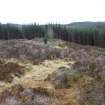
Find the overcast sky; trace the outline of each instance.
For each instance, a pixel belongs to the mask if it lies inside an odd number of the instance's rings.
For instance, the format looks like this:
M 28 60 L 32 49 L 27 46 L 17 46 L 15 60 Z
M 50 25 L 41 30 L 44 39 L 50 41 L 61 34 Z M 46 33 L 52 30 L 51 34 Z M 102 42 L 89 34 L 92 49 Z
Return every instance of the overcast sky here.
M 78 21 L 105 21 L 105 0 L 0 0 L 0 22 L 4 23 L 8 22 L 15 23 L 30 23 L 34 22 L 42 24 L 47 23 L 68 23 Z

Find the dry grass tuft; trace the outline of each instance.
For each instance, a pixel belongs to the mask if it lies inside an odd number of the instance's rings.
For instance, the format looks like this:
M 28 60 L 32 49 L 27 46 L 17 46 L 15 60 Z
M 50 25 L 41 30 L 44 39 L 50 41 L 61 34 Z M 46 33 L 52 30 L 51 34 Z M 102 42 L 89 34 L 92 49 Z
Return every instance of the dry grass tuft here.
M 30 79 L 32 80 L 28 79 L 30 80 L 21 81 L 21 84 L 20 85 L 24 88 L 31 88 L 37 91 L 48 94 L 49 95 L 53 95 L 55 91 L 55 89 L 53 85 L 51 83 L 42 81 L 37 81 Z

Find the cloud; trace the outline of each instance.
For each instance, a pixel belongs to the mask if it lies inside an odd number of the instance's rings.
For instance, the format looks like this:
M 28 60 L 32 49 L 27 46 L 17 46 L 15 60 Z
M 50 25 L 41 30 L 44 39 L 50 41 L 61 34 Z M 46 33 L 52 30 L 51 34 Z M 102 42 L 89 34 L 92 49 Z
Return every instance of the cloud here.
M 50 22 L 67 23 L 74 21 L 105 21 L 105 0 L 0 0 L 0 21 L 3 22 L 8 22 L 23 23 L 27 23 L 36 21 L 38 23 L 46 23 Z

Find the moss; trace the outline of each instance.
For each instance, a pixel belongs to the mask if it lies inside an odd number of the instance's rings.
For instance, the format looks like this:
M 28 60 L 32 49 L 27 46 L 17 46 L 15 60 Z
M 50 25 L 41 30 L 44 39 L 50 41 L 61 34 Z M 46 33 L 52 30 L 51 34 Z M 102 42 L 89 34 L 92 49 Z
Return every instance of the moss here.
M 33 103 L 31 102 L 27 102 L 26 100 L 22 102 L 18 105 L 33 105 Z
M 75 74 L 67 76 L 68 85 L 69 87 L 75 84 L 79 84 L 84 88 L 89 87 L 87 86 L 91 86 L 92 82 L 93 84 L 94 78 L 91 77 L 87 75 L 78 73 L 75 73 Z
M 67 76 L 67 80 L 71 82 L 76 82 L 80 79 L 82 75 L 78 74 L 72 74 L 74 75 Z
M 90 63 L 89 65 L 89 69 L 93 70 L 96 69 L 97 65 L 96 63 Z
M 96 105 L 95 102 L 91 101 L 86 101 L 84 105 Z
M 77 73 L 78 74 L 74 73 L 76 74 L 68 75 L 67 76 L 67 86 L 70 87 L 74 84 L 78 82 L 82 77 L 82 75 Z

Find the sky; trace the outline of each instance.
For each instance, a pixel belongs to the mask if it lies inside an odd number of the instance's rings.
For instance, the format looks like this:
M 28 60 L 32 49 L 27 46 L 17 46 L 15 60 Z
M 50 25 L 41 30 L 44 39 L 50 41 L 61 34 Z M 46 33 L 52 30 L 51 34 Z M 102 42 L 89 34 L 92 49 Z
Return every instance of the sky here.
M 0 22 L 3 23 L 14 23 L 23 24 L 27 24 L 35 22 L 40 24 L 53 23 L 67 24 L 72 22 L 85 21 L 105 21 L 105 0 L 0 0 Z

